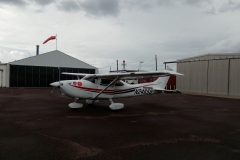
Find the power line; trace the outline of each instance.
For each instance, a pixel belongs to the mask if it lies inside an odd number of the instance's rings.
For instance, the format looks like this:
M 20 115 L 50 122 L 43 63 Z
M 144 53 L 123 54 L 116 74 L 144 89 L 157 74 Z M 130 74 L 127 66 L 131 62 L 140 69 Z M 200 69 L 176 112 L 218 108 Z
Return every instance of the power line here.
M 106 66 L 99 68 L 100 69 L 108 67 L 116 63 L 114 62 L 112 63 L 111 63 Z

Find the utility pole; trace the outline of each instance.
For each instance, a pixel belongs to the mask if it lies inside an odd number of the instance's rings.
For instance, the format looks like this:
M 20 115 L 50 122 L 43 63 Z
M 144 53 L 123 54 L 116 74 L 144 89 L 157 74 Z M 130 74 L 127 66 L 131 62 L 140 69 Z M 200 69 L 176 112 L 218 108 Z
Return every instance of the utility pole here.
M 157 55 L 155 55 L 156 68 L 156 72 L 157 70 Z
M 117 61 L 117 73 L 118 71 L 118 59 Z
M 142 62 L 143 64 L 143 61 L 140 61 L 139 66 L 138 72 L 139 70 L 140 72 L 141 64 Z

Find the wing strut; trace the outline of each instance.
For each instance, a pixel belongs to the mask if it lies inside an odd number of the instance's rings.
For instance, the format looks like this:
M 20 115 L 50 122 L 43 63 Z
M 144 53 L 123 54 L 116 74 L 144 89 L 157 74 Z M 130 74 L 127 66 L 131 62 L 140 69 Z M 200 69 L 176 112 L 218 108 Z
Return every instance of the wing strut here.
M 109 87 L 119 79 L 119 76 L 116 78 L 106 87 L 99 93 L 94 97 L 90 100 L 96 101 L 94 100 L 96 100 L 99 95 L 100 97 L 100 93 L 101 94 Z

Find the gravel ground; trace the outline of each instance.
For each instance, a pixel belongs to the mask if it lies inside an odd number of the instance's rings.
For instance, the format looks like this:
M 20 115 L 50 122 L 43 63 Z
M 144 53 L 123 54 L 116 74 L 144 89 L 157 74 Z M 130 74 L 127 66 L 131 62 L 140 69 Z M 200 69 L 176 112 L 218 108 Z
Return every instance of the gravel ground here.
M 26 160 L 41 159 L 74 159 L 148 159 L 188 159 L 201 160 L 206 159 L 227 160 L 240 159 L 240 100 L 202 96 L 181 94 L 163 94 L 113 100 L 125 104 L 125 109 L 118 111 L 113 111 L 109 109 L 109 100 L 102 100 L 94 106 L 89 106 L 83 101 L 84 107 L 76 110 L 71 110 L 68 106 L 72 99 L 60 95 L 59 91 L 55 90 L 51 95 L 51 88 L 0 88 L 0 159 Z

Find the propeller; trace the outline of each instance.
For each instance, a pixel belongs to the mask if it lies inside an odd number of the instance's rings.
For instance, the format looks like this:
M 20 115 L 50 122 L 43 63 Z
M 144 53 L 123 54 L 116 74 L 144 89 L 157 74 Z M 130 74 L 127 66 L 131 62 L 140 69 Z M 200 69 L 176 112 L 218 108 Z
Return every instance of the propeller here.
M 52 94 L 53 92 L 54 91 L 56 87 L 55 86 L 51 92 Z
M 58 82 L 54 82 L 50 84 L 50 85 L 54 87 L 52 91 L 51 92 L 52 94 L 53 92 L 57 87 L 61 87 L 60 86 Z
M 52 94 L 53 92 L 55 89 L 55 88 L 59 87 L 60 89 L 60 93 L 62 93 L 61 90 L 60 77 L 60 67 L 58 67 L 59 71 L 59 78 L 58 82 L 54 82 L 50 84 L 50 85 L 54 87 L 52 91 L 51 92 Z

